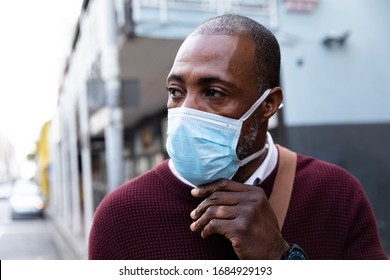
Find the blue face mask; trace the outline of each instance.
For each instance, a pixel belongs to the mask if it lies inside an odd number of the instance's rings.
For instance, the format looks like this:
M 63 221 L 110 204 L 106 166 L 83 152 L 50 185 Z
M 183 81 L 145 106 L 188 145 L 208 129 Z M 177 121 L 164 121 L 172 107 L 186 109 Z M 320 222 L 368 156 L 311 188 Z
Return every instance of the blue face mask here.
M 209 183 L 224 178 L 231 179 L 237 171 L 239 167 L 244 165 L 263 154 L 266 147 L 244 159 L 240 160 L 237 156 L 236 151 L 243 123 L 260 105 L 270 93 L 270 88 L 262 95 L 240 119 L 234 119 L 210 113 L 183 107 L 170 109 L 168 111 L 168 118 L 167 141 L 166 145 L 167 151 L 178 173 L 189 182 L 196 186 Z

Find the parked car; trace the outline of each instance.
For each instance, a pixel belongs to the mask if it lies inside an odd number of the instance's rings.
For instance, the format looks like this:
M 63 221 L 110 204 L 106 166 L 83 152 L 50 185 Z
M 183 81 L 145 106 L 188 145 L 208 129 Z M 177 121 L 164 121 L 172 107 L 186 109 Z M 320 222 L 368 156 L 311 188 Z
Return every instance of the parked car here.
M 12 193 L 9 199 L 11 210 L 11 215 L 12 219 L 20 218 L 33 217 L 44 217 L 44 211 L 45 207 L 44 200 L 42 194 L 38 185 L 31 181 L 25 180 L 19 180 L 15 182 Z

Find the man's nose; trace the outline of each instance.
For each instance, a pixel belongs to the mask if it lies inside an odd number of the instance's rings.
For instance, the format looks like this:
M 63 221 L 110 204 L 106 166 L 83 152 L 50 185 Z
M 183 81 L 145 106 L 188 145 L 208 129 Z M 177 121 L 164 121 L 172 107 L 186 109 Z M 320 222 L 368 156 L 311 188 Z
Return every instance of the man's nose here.
M 180 106 L 180 107 L 184 107 L 203 111 L 204 107 L 203 109 L 201 98 L 200 95 L 195 93 L 189 92 L 187 92 L 187 93 L 184 100 Z

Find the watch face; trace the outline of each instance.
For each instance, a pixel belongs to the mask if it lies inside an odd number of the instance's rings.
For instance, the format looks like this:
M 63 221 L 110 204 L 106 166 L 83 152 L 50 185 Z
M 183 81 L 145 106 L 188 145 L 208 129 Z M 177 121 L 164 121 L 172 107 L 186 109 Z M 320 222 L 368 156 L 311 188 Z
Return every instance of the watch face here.
M 294 244 L 290 244 L 290 249 L 284 254 L 282 259 L 287 260 L 306 260 L 308 259 L 301 248 L 298 245 Z
M 306 258 L 304 254 L 302 252 L 298 251 L 295 249 L 294 251 L 293 249 L 287 257 L 287 260 L 306 260 Z

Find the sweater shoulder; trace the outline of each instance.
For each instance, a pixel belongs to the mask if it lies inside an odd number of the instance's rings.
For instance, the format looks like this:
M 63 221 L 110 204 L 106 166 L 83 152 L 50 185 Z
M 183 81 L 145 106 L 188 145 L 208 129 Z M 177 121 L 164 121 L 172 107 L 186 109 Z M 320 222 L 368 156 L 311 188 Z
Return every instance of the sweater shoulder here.
M 346 218 L 345 222 L 349 223 L 353 216 L 363 208 L 368 211 L 372 211 L 361 183 L 355 177 L 346 170 L 336 165 L 310 157 L 299 155 L 298 158 L 296 175 L 292 195 L 292 204 L 305 212 L 307 211 L 312 212 L 313 215 L 318 216 L 322 214 L 327 220 L 330 216 L 336 221 Z
M 358 179 L 345 169 L 341 167 L 331 163 L 320 160 L 315 158 L 302 155 L 298 155 L 297 169 L 296 178 L 297 180 L 310 186 L 325 186 L 332 189 L 335 188 L 339 191 L 343 189 L 347 189 L 351 190 L 360 191 L 361 189 L 361 184 Z
M 133 235 L 133 232 L 142 227 L 146 220 L 151 211 L 159 211 L 154 207 L 148 207 L 149 212 L 145 213 L 145 205 L 153 206 L 158 204 L 158 193 L 160 188 L 162 193 L 164 189 L 159 182 L 158 170 L 168 168 L 164 162 L 153 169 L 125 183 L 107 195 L 100 203 L 95 212 L 89 238 L 89 259 L 117 259 L 126 258 L 126 253 L 122 252 L 121 244 L 129 244 L 128 236 Z
M 164 162 L 159 165 L 143 174 L 137 177 L 126 182 L 110 193 L 103 199 L 98 208 L 97 211 L 103 211 L 107 208 L 114 210 L 114 208 L 121 209 L 125 206 L 127 208 L 132 206 L 137 207 L 137 201 L 143 201 L 147 200 L 151 193 L 152 193 L 164 184 L 160 184 L 161 179 L 160 178 L 159 173 L 165 173 L 169 171 L 168 165 Z
M 297 170 L 291 199 L 284 230 L 284 236 L 290 242 L 300 244 L 309 255 L 311 259 L 381 259 L 386 258 L 381 248 L 374 213 L 369 201 L 360 182 L 344 168 L 310 157 L 298 155 Z

